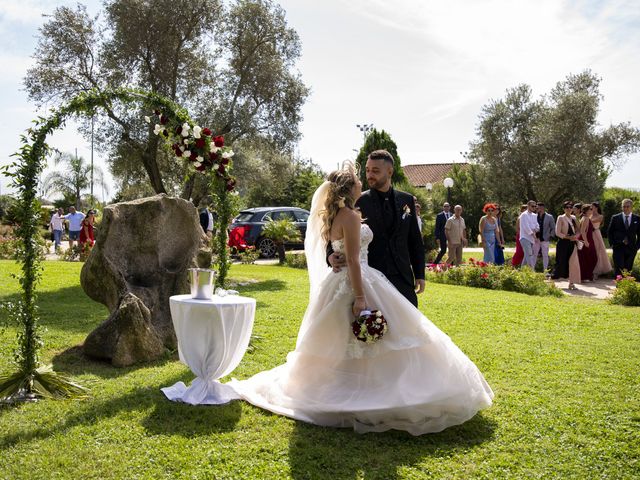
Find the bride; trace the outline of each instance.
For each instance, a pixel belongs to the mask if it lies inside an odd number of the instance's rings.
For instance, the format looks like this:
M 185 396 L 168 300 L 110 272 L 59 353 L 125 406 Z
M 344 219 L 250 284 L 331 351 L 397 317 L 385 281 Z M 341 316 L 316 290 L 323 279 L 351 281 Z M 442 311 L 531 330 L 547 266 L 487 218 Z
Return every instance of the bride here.
M 491 405 L 493 392 L 476 366 L 453 342 L 397 291 L 384 275 L 367 265 L 367 247 L 374 235 L 353 206 L 361 193 L 361 183 L 352 165 L 347 165 L 341 170 L 332 172 L 313 196 L 305 243 L 310 282 L 309 303 L 299 331 L 295 350 L 289 353 L 285 364 L 242 381 L 233 380 L 229 383 L 244 400 L 267 410 L 316 425 L 353 428 L 356 432 L 379 432 L 391 429 L 404 430 L 414 435 L 440 431 L 450 426 L 460 424 L 472 418 L 478 411 Z M 388 331 L 374 344 L 358 341 L 351 330 L 352 319 L 364 309 L 380 310 L 388 322 Z M 326 245 L 330 241 L 335 252 L 345 253 L 348 267 L 335 274 L 326 264 Z

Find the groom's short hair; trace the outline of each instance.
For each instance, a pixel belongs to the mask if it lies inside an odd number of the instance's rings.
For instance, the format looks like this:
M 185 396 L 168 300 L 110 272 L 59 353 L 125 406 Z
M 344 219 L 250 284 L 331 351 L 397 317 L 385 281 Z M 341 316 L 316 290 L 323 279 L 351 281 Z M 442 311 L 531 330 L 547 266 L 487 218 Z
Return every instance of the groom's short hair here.
M 373 160 L 385 160 L 383 161 L 390 163 L 393 167 L 394 163 L 394 159 L 392 155 L 387 151 L 383 149 L 379 149 L 381 150 L 376 150 L 372 152 L 368 155 L 368 159 Z

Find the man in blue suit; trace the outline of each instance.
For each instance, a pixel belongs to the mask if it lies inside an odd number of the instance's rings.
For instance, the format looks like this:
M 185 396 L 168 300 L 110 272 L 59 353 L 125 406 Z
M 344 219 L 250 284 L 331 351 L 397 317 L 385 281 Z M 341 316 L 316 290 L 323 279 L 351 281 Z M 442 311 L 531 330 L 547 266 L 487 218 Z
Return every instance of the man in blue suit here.
M 447 241 L 445 231 L 445 226 L 446 222 L 452 215 L 450 212 L 450 205 L 446 201 L 443 205 L 443 211 L 439 213 L 436 217 L 435 228 L 435 236 L 436 244 L 440 249 L 434 263 L 439 264 L 447 249 Z

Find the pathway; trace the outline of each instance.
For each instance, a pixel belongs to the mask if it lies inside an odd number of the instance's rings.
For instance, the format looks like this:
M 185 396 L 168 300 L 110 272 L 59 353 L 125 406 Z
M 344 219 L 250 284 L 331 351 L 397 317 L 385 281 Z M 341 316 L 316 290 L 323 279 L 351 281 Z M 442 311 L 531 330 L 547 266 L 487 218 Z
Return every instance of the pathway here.
M 593 282 L 588 282 L 576 285 L 577 290 L 568 290 L 568 281 L 554 281 L 555 285 L 565 293 L 573 296 L 586 298 L 603 300 L 607 298 L 615 288 L 615 281 L 612 279 L 599 279 Z

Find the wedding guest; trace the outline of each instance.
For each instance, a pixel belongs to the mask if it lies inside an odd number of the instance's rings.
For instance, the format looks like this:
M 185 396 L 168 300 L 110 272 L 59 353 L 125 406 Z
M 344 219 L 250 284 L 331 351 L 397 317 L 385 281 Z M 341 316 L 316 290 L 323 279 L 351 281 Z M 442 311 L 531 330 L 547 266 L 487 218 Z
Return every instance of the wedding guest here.
M 504 213 L 500 206 L 501 205 L 496 204 L 495 218 L 497 223 L 496 237 L 495 252 L 494 250 L 495 264 L 498 265 L 504 265 L 505 261 L 504 256 L 504 249 L 505 241 L 503 232 L 502 227 L 502 218 Z
M 559 215 L 556 221 L 555 235 L 558 239 L 556 247 L 556 259 L 555 268 L 552 277 L 554 279 L 569 279 L 569 289 L 576 290 L 575 284 L 581 281 L 580 265 L 576 246 L 578 227 L 576 219 L 572 214 L 573 204 L 569 201 L 563 202 L 563 215 Z
M 81 225 L 82 227 L 79 236 L 78 241 L 79 245 L 84 246 L 85 243 L 89 243 L 92 247 L 94 244 L 94 234 L 95 210 L 89 210 L 86 216 L 83 220 Z
M 514 255 L 511 260 L 512 266 L 518 266 L 521 264 L 524 257 L 524 252 L 520 243 L 520 216 L 516 220 L 516 233 L 515 240 L 516 246 Z M 520 206 L 520 214 L 527 210 L 527 205 L 525 204 Z
M 555 236 L 556 223 L 552 215 L 545 211 L 545 206 L 543 202 L 537 202 L 537 221 L 539 226 L 539 230 L 536 234 L 536 237 L 533 248 L 533 255 L 537 262 L 538 255 L 541 251 L 543 262 L 543 270 L 546 272 L 548 268 L 549 260 L 549 245 L 551 238 Z
M 599 202 L 593 202 L 592 205 L 593 209 L 592 211 L 591 222 L 594 228 L 593 237 L 598 260 L 594 272 L 594 279 L 597 279 L 598 276 L 610 272 L 613 268 L 611 264 L 601 232 L 601 226 L 604 220 L 600 204 Z
M 579 219 L 581 216 L 582 203 L 580 202 L 574 202 L 572 210 L 572 214 L 574 215 L 576 219 Z
M 416 213 L 416 219 L 418 223 L 418 227 L 421 234 L 422 232 L 422 223 L 421 210 L 421 206 L 418 201 L 417 197 L 413 196 L 414 200 Z
M 69 223 L 69 248 L 72 248 L 74 241 L 79 239 L 80 233 L 82 229 L 82 222 L 86 216 L 81 212 L 77 212 L 75 206 L 69 206 L 69 213 L 64 217 Z
M 522 213 L 519 218 L 520 218 L 520 242 L 522 246 L 524 255 L 522 265 L 528 265 L 531 269 L 535 269 L 536 259 L 533 254 L 533 246 L 535 242 L 535 235 L 538 230 L 539 232 L 539 226 L 536 213 L 537 204 L 535 200 L 530 200 L 527 204 L 527 210 Z
M 445 225 L 445 233 L 447 238 L 447 242 L 449 250 L 448 255 L 448 262 L 458 267 L 462 263 L 463 253 L 463 248 L 467 246 L 467 234 L 465 222 L 461 215 L 463 210 L 461 205 L 456 205 L 454 208 L 454 215 L 448 219 Z
M 593 281 L 593 275 L 597 262 L 597 255 L 593 239 L 593 233 L 594 229 L 590 219 L 592 208 L 590 204 L 584 204 L 581 208 L 581 216 L 579 224 L 580 230 L 580 239 L 582 242 L 582 248 L 578 248 L 578 255 L 580 264 L 581 276 L 582 281 Z
M 201 203 L 201 209 L 199 214 L 199 218 L 200 224 L 205 234 L 210 238 L 211 238 L 214 228 L 214 220 L 213 215 L 206 204 L 207 203 Z
M 615 272 L 616 276 L 621 275 L 623 270 L 631 271 L 633 267 L 635 257 L 637 252 L 640 247 L 640 216 L 633 213 L 633 202 L 629 199 L 622 200 L 622 212 L 612 216 L 608 230 L 608 240 L 613 250 L 613 257 Z
M 481 238 L 481 245 L 484 250 L 484 262 L 489 263 L 495 263 L 495 250 L 499 228 L 495 216 L 496 205 L 492 203 L 488 203 L 483 206 L 483 212 L 486 214 L 480 219 L 479 226 Z
M 447 220 L 451 217 L 450 209 L 450 205 L 447 201 L 443 205 L 443 211 L 439 213 L 436 217 L 435 228 L 435 235 L 436 245 L 440 250 L 436 258 L 434 263 L 439 264 L 446 251 L 447 247 L 446 240 L 446 235 L 444 229 Z
M 58 208 L 56 213 L 53 214 L 50 221 L 50 228 L 52 231 L 54 238 L 54 248 L 57 252 L 61 245 L 62 236 L 64 232 L 65 226 L 64 222 L 65 220 L 64 211 L 62 208 Z

